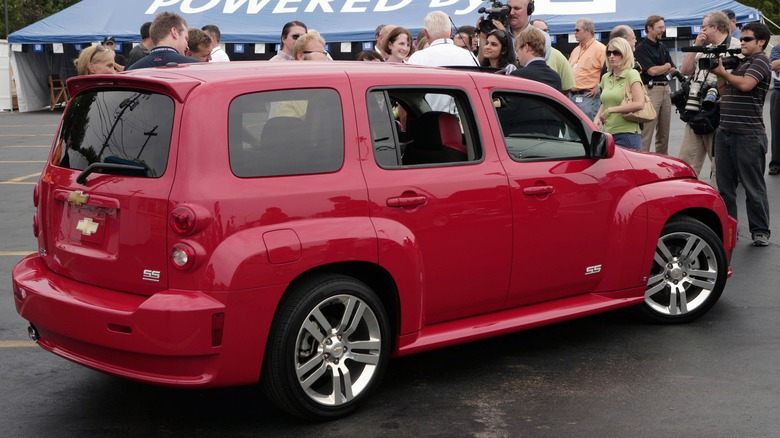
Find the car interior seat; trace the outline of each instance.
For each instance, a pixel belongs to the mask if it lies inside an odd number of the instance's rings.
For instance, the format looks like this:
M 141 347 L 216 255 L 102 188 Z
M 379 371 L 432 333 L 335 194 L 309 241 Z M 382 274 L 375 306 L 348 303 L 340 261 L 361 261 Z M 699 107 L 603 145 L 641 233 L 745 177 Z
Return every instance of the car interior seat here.
M 444 112 L 428 112 L 422 114 L 414 124 L 413 141 L 407 145 L 404 153 L 403 162 L 406 165 L 437 163 L 460 162 L 468 160 L 466 147 L 463 143 L 463 136 L 458 119 L 455 115 Z

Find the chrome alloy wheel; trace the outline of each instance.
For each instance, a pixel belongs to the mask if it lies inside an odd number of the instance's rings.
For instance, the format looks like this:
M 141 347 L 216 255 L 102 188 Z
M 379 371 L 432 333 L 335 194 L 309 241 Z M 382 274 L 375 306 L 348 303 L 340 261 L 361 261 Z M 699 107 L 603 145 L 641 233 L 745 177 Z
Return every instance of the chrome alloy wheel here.
M 326 406 L 338 406 L 351 401 L 361 393 L 371 382 L 380 360 L 381 346 L 381 327 L 375 314 L 364 301 L 352 295 L 335 295 L 322 301 L 308 314 L 298 332 L 295 348 L 295 370 L 300 387 L 313 401 Z
M 683 316 L 696 311 L 702 306 L 706 304 L 716 287 L 720 271 L 726 266 L 720 266 L 714 250 L 706 240 L 695 234 L 687 232 L 674 232 L 660 236 L 656 250 L 653 265 L 645 294 L 645 304 L 659 314 L 671 316 Z

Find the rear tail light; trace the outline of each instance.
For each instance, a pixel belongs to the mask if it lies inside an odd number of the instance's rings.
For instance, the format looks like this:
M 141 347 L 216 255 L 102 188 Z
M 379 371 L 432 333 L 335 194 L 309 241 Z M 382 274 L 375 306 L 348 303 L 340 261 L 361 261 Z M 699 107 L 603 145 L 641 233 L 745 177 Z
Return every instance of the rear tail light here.
M 185 243 L 178 243 L 173 246 L 171 252 L 171 261 L 174 267 L 180 270 L 187 270 L 193 267 L 196 261 L 196 252 L 193 247 Z
M 197 217 L 191 208 L 180 206 L 173 210 L 170 217 L 170 227 L 177 233 L 183 235 L 188 235 L 194 231 Z

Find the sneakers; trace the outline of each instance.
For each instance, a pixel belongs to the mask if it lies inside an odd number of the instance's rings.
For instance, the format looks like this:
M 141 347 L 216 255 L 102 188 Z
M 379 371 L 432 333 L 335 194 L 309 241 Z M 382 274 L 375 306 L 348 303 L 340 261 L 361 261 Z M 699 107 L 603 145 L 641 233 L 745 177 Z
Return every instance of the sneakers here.
M 753 240 L 752 245 L 754 246 L 761 247 L 765 247 L 769 245 L 769 235 L 762 233 L 757 233 L 752 236 Z
M 768 173 L 770 175 L 779 175 L 780 173 L 780 167 L 771 167 Z

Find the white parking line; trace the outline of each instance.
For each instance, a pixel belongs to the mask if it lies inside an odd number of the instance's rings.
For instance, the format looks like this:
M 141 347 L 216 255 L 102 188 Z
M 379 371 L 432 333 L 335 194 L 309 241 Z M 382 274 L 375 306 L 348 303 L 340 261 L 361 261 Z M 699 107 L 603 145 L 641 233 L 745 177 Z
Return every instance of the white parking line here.
M 51 148 L 51 145 L 7 145 L 3 146 L 0 146 L 0 147 L 5 148 Z
M 0 341 L 0 348 L 25 348 L 36 347 L 37 345 L 34 341 L 29 340 L 27 341 Z
M 33 163 L 37 164 L 38 163 L 46 163 L 46 160 L 0 160 L 0 164 L 18 164 Z
M 37 252 L 35 251 L 0 251 L 0 256 L 26 256 L 30 254 Z

